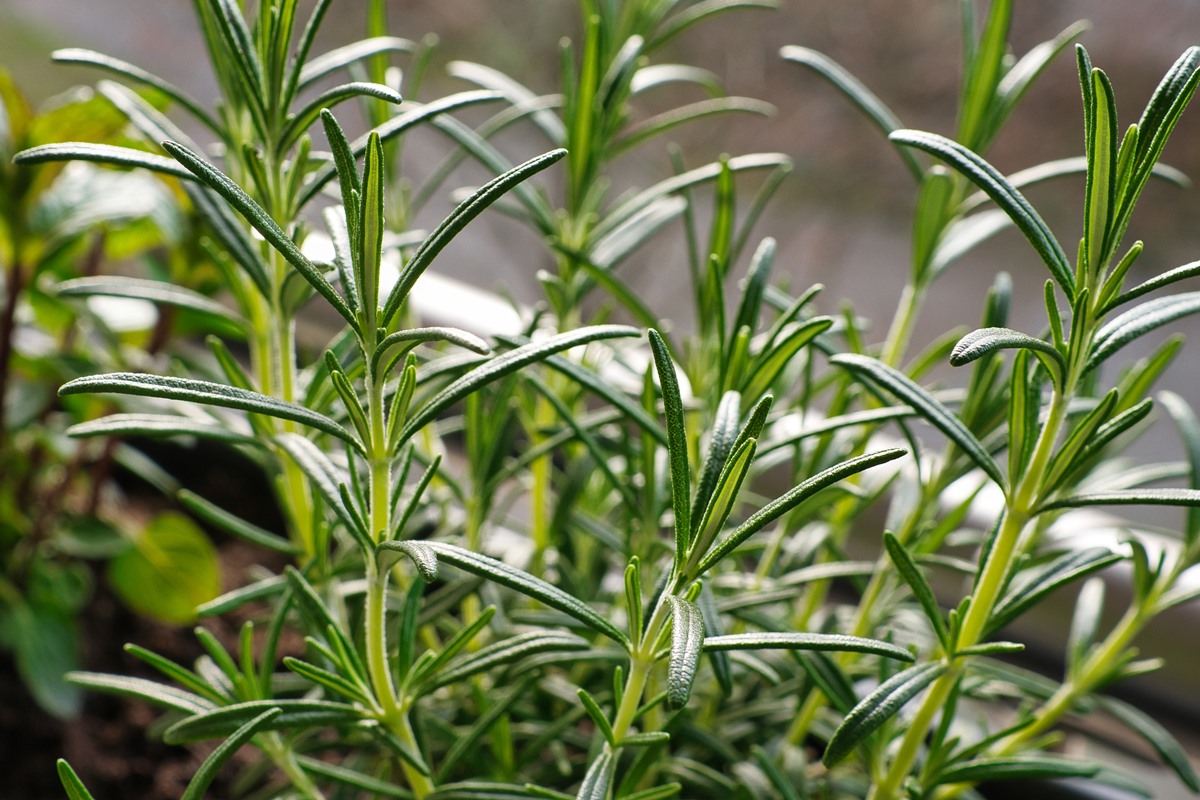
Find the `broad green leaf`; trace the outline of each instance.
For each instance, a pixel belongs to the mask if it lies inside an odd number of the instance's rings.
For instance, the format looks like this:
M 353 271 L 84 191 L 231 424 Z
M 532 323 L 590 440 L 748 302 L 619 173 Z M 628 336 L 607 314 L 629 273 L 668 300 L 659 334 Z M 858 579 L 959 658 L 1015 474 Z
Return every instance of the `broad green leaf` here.
M 1109 697 L 1097 696 L 1093 699 L 1099 707 L 1116 718 L 1140 736 L 1155 750 L 1164 764 L 1170 768 L 1193 793 L 1200 793 L 1200 782 L 1184 749 L 1171 733 L 1150 716 L 1125 702 Z
M 458 205 L 423 242 L 405 266 L 385 305 L 382 321 L 385 326 L 392 320 L 417 280 L 449 242 L 453 240 L 467 224 L 509 191 L 529 178 L 560 160 L 566 155 L 566 151 L 559 149 L 543 154 L 507 171 L 480 188 L 469 198 Z
M 1049 228 L 1021 193 L 1008 182 L 1003 175 L 979 156 L 957 143 L 935 134 L 909 130 L 892 132 L 890 138 L 895 142 L 921 149 L 945 161 L 987 194 L 1007 214 L 1026 237 L 1047 266 L 1055 280 L 1069 297 L 1074 297 L 1074 278 L 1067 256 Z
M 824 78 L 840 92 L 886 136 L 904 127 L 898 117 L 873 93 L 854 76 L 841 65 L 819 52 L 805 47 L 786 46 L 779 53 L 785 59 L 809 68 Z M 919 181 L 924 177 L 924 168 L 905 148 L 897 148 L 897 152 L 915 178 Z
M 109 583 L 125 604 L 143 615 L 177 624 L 188 622 L 196 619 L 196 608 L 220 594 L 220 577 L 215 548 L 202 530 L 186 517 L 174 512 L 165 512 L 156 517 L 133 537 L 133 546 L 109 562 L 106 572 Z
M 304 256 L 299 248 L 275 221 L 239 186 L 209 163 L 178 143 L 168 141 L 163 143 L 163 148 L 204 183 L 218 193 L 252 225 L 350 325 L 352 329 L 357 330 L 357 320 L 344 299 L 325 278 L 321 271 Z
M 5 645 L 12 648 L 18 674 L 22 682 L 42 710 L 60 719 L 70 719 L 78 716 L 83 706 L 83 697 L 78 687 L 67 680 L 66 676 L 81 665 L 80 634 L 75 620 L 61 610 L 47 607 L 29 597 L 27 601 L 0 609 L 0 620 L 11 635 Z
M 689 448 L 684 408 L 675 366 L 663 340 L 656 330 L 651 329 L 647 332 L 663 400 L 668 444 L 669 468 L 671 480 L 671 506 L 673 510 L 675 534 L 674 563 L 675 574 L 679 574 L 689 550 L 692 535 L 690 515 L 691 497 L 690 481 Z
M 190 181 L 196 177 L 172 159 L 128 147 L 112 145 L 73 142 L 42 145 L 25 150 L 17 154 L 12 161 L 17 164 L 27 165 L 60 161 L 86 161 L 122 167 L 139 167 L 155 172 Z
M 691 578 L 697 578 L 727 556 L 747 539 L 789 511 L 797 505 L 820 491 L 864 470 L 898 458 L 907 452 L 901 449 L 892 449 L 870 453 L 835 465 L 804 481 L 780 497 L 772 501 L 750 517 L 731 533 L 715 545 L 701 560 Z
M 95 800 L 73 769 L 66 760 L 60 758 L 57 762 L 57 769 L 58 775 L 69 800 Z
M 937 778 L 939 783 L 977 783 L 983 781 L 1022 780 L 1049 778 L 1090 778 L 1102 769 L 1099 764 L 1071 758 L 1046 755 L 1032 756 L 1017 756 L 1005 758 L 988 758 L 976 759 L 963 764 L 951 766 L 940 773 Z
M 110 393 L 153 397 L 227 407 L 296 422 L 339 438 L 365 454 L 365 450 L 352 433 L 327 417 L 298 404 L 290 403 L 252 391 L 206 381 L 138 373 L 118 372 L 80 378 L 70 381 L 58 390 L 61 396 L 89 393 Z
M 989 637 L 1059 588 L 1092 574 L 1122 560 L 1122 556 L 1105 548 L 1098 547 L 1068 552 L 1045 565 L 1028 569 L 1017 576 L 1003 598 L 993 611 L 984 630 L 984 638 Z
M 904 581 L 908 585 L 924 611 L 943 650 L 950 651 L 952 646 L 942 611 L 938 604 L 932 588 L 908 551 L 894 534 L 885 531 L 883 537 L 886 551 Z
M 689 698 L 704 641 L 703 614 L 696 604 L 672 595 L 667 595 L 672 609 L 672 641 L 669 655 L 667 701 L 669 707 L 675 709 L 683 708 Z
M 1003 474 L 990 454 L 963 423 L 935 398 L 901 372 L 873 358 L 855 354 L 840 354 L 830 359 L 830 363 L 847 368 L 879 385 L 913 408 L 916 412 L 950 439 L 1004 491 L 1006 485 Z
M 827 745 L 822 761 L 828 767 L 832 767 L 844 760 L 859 744 L 900 711 L 905 704 L 944 673 L 946 667 L 940 663 L 927 663 L 911 667 L 895 675 L 886 681 L 865 698 L 844 718 Z
M 431 541 L 427 545 L 434 550 L 442 562 L 487 579 L 537 600 L 578 620 L 588 627 L 607 636 L 624 647 L 629 645 L 628 639 L 613 623 L 579 599 L 552 585 L 523 571 L 495 559 L 446 543 Z
M 376 550 L 376 557 L 380 564 L 381 570 L 389 569 L 398 561 L 400 556 L 407 557 L 416 568 L 423 581 L 430 584 L 438 578 L 438 562 L 435 554 L 425 543 L 415 540 L 406 540 L 398 541 L 394 540 L 382 543 Z
M 559 334 L 543 341 L 531 343 L 489 359 L 450 384 L 409 417 L 397 436 L 397 445 L 406 442 L 418 431 L 431 422 L 452 405 L 478 389 L 527 365 L 544 359 L 552 354 L 594 341 L 612 338 L 638 336 L 642 333 L 634 328 L 616 325 L 597 325 Z
M 962 366 L 998 349 L 1027 349 L 1033 351 L 1045 364 L 1053 364 L 1056 368 L 1056 375 L 1061 379 L 1067 368 L 1062 355 L 1054 346 L 1044 341 L 1008 328 L 991 327 L 975 330 L 960 339 L 954 348 L 950 357 L 950 363 L 954 366 Z M 1042 356 L 1049 356 L 1049 362 Z
M 184 744 L 229 736 L 249 721 L 257 718 L 265 711 L 276 709 L 281 712 L 265 721 L 261 730 L 285 730 L 298 732 L 303 729 L 358 722 L 364 717 L 362 710 L 355 706 L 343 703 L 313 700 L 274 699 L 249 701 L 196 713 L 170 726 L 163 734 L 163 740 L 171 744 Z
M 703 643 L 704 650 L 748 650 L 781 649 L 787 650 L 853 652 L 878 655 L 911 663 L 915 659 L 908 650 L 892 644 L 876 640 L 839 634 L 776 632 L 759 632 L 706 637 Z
M 283 712 L 278 708 L 270 708 L 240 727 L 214 750 L 204 761 L 189 782 L 180 800 L 201 800 L 220 770 L 238 750 L 260 731 L 266 728 L 267 724 Z

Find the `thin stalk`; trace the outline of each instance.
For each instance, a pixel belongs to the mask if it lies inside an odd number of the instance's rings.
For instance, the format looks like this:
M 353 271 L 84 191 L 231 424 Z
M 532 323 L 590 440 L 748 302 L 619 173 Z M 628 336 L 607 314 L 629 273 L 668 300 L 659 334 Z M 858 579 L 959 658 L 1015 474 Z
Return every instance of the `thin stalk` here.
M 20 258 L 20 243 L 14 235 L 13 247 L 14 255 L 6 276 L 5 296 L 3 309 L 0 313 L 0 454 L 4 451 L 6 440 L 6 411 L 13 338 L 15 331 L 16 311 L 25 280 L 25 270 Z

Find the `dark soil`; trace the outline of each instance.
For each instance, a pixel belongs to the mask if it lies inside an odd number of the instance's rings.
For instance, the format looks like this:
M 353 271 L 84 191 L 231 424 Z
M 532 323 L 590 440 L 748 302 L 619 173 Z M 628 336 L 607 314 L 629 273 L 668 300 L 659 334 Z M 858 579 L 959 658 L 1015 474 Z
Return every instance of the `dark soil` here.
M 88 692 L 81 717 L 64 721 L 53 718 L 40 709 L 26 691 L 7 652 L 0 654 L 0 800 L 60 800 L 66 796 L 57 777 L 56 760 L 65 757 L 97 800 L 177 800 L 213 745 L 166 746 L 153 728 L 163 713 L 146 703 L 127 698 Z M 159 679 L 159 675 L 123 650 L 125 643 L 134 643 L 190 667 L 202 651 L 189 626 L 174 627 L 136 615 L 121 604 L 98 575 L 95 594 L 79 619 L 83 648 L 82 663 L 84 670 Z M 145 449 L 186 487 L 265 528 L 277 530 L 282 526 L 267 483 L 253 463 L 236 453 L 155 445 Z M 258 563 L 278 572 L 288 559 L 211 530 L 218 551 L 225 591 L 247 583 L 247 568 Z M 159 509 L 166 503 L 162 497 L 148 493 L 126 476 L 117 476 L 136 505 Z M 204 624 L 227 646 L 235 644 L 241 619 L 204 620 Z M 225 774 L 210 789 L 210 797 L 231 796 Z

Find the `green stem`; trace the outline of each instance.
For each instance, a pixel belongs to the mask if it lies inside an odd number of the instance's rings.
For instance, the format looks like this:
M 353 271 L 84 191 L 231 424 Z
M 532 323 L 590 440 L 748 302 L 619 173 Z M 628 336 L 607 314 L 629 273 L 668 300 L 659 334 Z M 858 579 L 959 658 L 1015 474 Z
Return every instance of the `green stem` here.
M 899 304 L 880 355 L 880 361 L 897 369 L 907 350 L 924 296 L 924 288 L 911 282 L 905 285 L 900 298 Z

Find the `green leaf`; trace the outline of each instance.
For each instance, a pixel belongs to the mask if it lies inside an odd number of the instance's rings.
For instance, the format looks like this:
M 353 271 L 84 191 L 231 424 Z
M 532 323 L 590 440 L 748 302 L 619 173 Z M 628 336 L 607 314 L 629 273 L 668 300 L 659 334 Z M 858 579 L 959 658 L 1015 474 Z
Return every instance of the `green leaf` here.
M 799 351 L 831 327 L 835 321 L 829 317 L 816 317 L 797 326 L 791 330 L 780 340 L 773 341 L 771 347 L 754 360 L 742 390 L 743 394 L 749 401 L 758 399 L 766 393 L 784 369 L 788 366 Z
M 1110 311 L 1138 297 L 1156 290 L 1173 284 L 1182 280 L 1200 275 L 1200 261 L 1194 261 L 1163 273 L 1137 286 L 1122 293 L 1106 303 L 1098 312 L 1101 317 Z
M 915 659 L 908 650 L 886 642 L 854 636 L 834 634 L 779 632 L 758 632 L 754 633 L 710 636 L 703 641 L 705 651 L 783 649 L 783 650 L 853 652 L 878 655 L 910 663 Z
M 944 784 L 965 783 L 976 783 L 984 781 L 1021 780 L 1055 778 L 1090 778 L 1102 769 L 1099 764 L 1063 757 L 1040 755 L 1036 756 L 1018 756 L 1003 758 L 982 758 L 948 768 L 938 775 L 937 781 Z
M 671 507 L 673 511 L 675 532 L 674 573 L 679 575 L 691 544 L 690 495 L 690 471 L 686 423 L 678 379 L 674 363 L 661 336 L 653 328 L 647 333 L 662 394 L 668 441 L 669 468 L 671 479 Z
M 407 39 L 391 36 L 373 36 L 334 49 L 306 62 L 299 74 L 297 88 L 304 89 L 310 84 L 338 70 L 352 65 L 373 55 L 396 52 L 411 53 L 416 47 L 415 43 Z
M 237 431 L 215 420 L 211 422 L 176 415 L 162 414 L 120 413 L 71 426 L 66 432 L 70 437 L 81 438 L 104 436 L 127 436 L 148 437 L 190 436 L 256 446 L 258 442 L 252 434 Z
M 963 423 L 931 395 L 901 372 L 873 358 L 855 354 L 840 354 L 830 359 L 830 363 L 847 368 L 879 385 L 913 408 L 916 412 L 950 439 L 1003 490 L 1007 488 L 1002 471 L 988 452 Z
M 566 155 L 566 150 L 559 149 L 543 154 L 505 172 L 482 187 L 455 208 L 422 243 L 405 266 L 385 305 L 382 320 L 384 325 L 390 323 L 419 277 L 426 270 L 441 251 L 476 217 L 511 189 L 560 160 Z
M 413 796 L 409 790 L 394 783 L 382 780 L 314 758 L 298 755 L 295 760 L 307 773 L 365 791 L 374 796 L 393 798 L 407 800 Z
M 945 672 L 945 666 L 940 663 L 927 663 L 911 667 L 891 677 L 860 702 L 843 720 L 828 743 L 822 761 L 828 767 L 832 767 L 844 760 L 854 748 L 900 711 L 904 705 Z
M 220 592 L 220 577 L 215 548 L 203 531 L 184 515 L 173 512 L 166 512 L 157 516 L 133 538 L 134 547 L 123 552 L 110 562 L 107 569 L 107 580 L 125 604 L 139 613 L 157 619 L 177 624 L 189 622 L 195 619 L 198 606 L 216 597 Z
M 1156 752 L 1164 764 L 1170 768 L 1193 793 L 1200 793 L 1200 783 L 1187 755 L 1183 748 L 1170 732 L 1152 718 L 1129 704 L 1111 697 L 1094 696 L 1094 700 L 1099 707 L 1116 718 L 1144 739 Z
M 167 141 L 162 144 L 163 148 L 197 177 L 220 195 L 242 215 L 301 275 L 347 322 L 353 330 L 357 330 L 357 320 L 346 302 L 325 278 L 321 271 L 304 256 L 299 248 L 275 221 L 239 186 L 209 163 L 185 147 L 175 142 Z
M 276 436 L 276 442 L 302 471 L 325 503 L 334 513 L 363 549 L 364 555 L 374 551 L 376 537 L 381 533 L 367 530 L 363 518 L 342 498 L 342 488 L 347 484 L 342 474 L 319 448 L 308 439 L 298 434 L 284 433 Z
M 0 621 L 4 622 L 7 634 L 5 645 L 12 648 L 18 674 L 22 682 L 42 710 L 60 719 L 76 718 L 83 709 L 83 697 L 78 688 L 65 677 L 80 665 L 80 637 L 75 620 L 61 610 L 49 607 L 30 598 L 11 607 L 0 607 Z
M 672 608 L 672 642 L 669 654 L 667 700 L 668 706 L 673 709 L 682 708 L 686 705 L 700 660 L 700 656 L 704 641 L 704 629 L 702 613 L 696 604 L 669 594 L 667 598 Z
M 991 327 L 973 331 L 965 336 L 955 345 L 950 358 L 951 366 L 962 366 L 998 349 L 1025 349 L 1033 351 L 1043 363 L 1055 365 L 1056 380 L 1060 380 L 1066 371 L 1066 363 L 1061 353 L 1051 344 L 1023 333 L 1006 328 Z M 1042 355 L 1049 356 L 1048 361 Z
M 136 698 L 153 704 L 188 714 L 201 713 L 209 710 L 213 707 L 211 702 L 194 693 L 141 678 L 88 672 L 70 672 L 67 679 L 73 684 L 87 689 Z
M 384 85 L 368 82 L 352 82 L 327 89 L 294 113 L 286 126 L 280 133 L 278 138 L 279 148 L 285 150 L 293 145 L 317 119 L 323 110 L 330 108 L 347 99 L 354 97 L 369 97 L 395 104 L 402 103 L 402 96 L 393 89 Z
M 1200 506 L 1200 490 L 1186 489 L 1159 488 L 1155 489 L 1122 490 L 1118 491 L 1086 493 L 1055 500 L 1039 507 L 1038 513 L 1060 509 L 1110 505 L 1146 505 L 1196 507 Z
M 603 339 L 637 336 L 642 332 L 634 328 L 616 325 L 598 325 L 578 329 L 554 336 L 546 340 L 529 344 L 491 358 L 453 382 L 409 417 L 397 437 L 397 444 L 408 441 L 415 433 L 434 420 L 445 410 L 478 389 L 527 365 L 543 359 L 547 356 L 576 346 Z
M 1122 556 L 1102 547 L 1066 552 L 1046 565 L 1024 571 L 1013 581 L 1006 594 L 992 613 L 985 628 L 984 637 L 989 637 L 1061 587 L 1094 573 L 1122 560 Z
M 221 128 L 208 112 L 197 101 L 184 91 L 154 74 L 128 62 L 89 49 L 77 48 L 58 49 L 51 53 L 51 59 L 57 63 L 62 63 L 94 66 L 157 89 L 190 113 L 211 131 L 219 133 Z
M 72 142 L 48 144 L 30 148 L 19 153 L 13 159 L 14 164 L 25 165 L 63 161 L 87 161 L 123 167 L 138 167 L 189 181 L 195 180 L 195 176 L 172 159 L 128 147 L 112 145 Z
M 824 78 L 841 93 L 886 136 L 904 127 L 897 116 L 873 93 L 845 68 L 820 52 L 807 48 L 795 46 L 786 46 L 780 52 L 782 58 L 809 68 Z M 909 170 L 919 182 L 924 177 L 924 169 L 908 150 L 897 147 L 897 152 Z
M 441 687 L 460 682 L 475 674 L 540 653 L 581 651 L 589 648 L 589 642 L 573 634 L 556 631 L 532 631 L 512 636 L 486 646 L 451 663 L 439 671 L 419 689 L 423 695 Z
M 124 276 L 108 275 L 73 279 L 59 283 L 55 289 L 61 297 L 90 297 L 99 295 L 113 297 L 131 297 L 138 300 L 148 300 L 156 305 L 187 309 L 219 318 L 234 326 L 241 333 L 247 322 L 221 303 L 199 293 L 172 283 Z
M 520 682 L 515 684 L 507 693 L 499 697 L 492 695 L 488 698 L 485 711 L 474 721 L 466 732 L 458 735 L 442 760 L 436 776 L 436 783 L 443 783 L 446 777 L 452 774 L 455 767 L 465 756 L 480 753 L 479 741 L 484 735 L 501 721 L 517 701 L 526 697 L 529 690 L 538 680 L 538 676 L 530 675 Z
M 440 560 L 460 569 L 480 576 L 539 601 L 578 620 L 588 627 L 607 636 L 623 646 L 628 646 L 629 640 L 613 623 L 579 599 L 552 585 L 523 571 L 495 559 L 446 543 L 431 541 L 427 545 L 436 552 Z
M 905 547 L 893 533 L 884 531 L 883 537 L 886 551 L 902 578 L 911 590 L 923 609 L 942 648 L 948 652 L 953 648 L 942 611 L 938 604 L 932 588 Z
M 1182 317 L 1200 312 L 1200 292 L 1178 294 L 1147 301 L 1107 322 L 1095 335 L 1092 351 L 1084 369 L 1089 370 L 1100 365 L 1118 350 L 1148 332 Z
M 1007 52 L 1007 40 L 1012 14 L 1012 0 L 997 0 L 989 5 L 988 17 L 978 42 L 969 48 L 963 83 L 963 91 L 956 137 L 970 147 L 983 148 L 994 132 L 985 127 L 996 99 L 997 88 L 1003 74 Z
M 591 719 L 599 732 L 610 745 L 615 745 L 615 736 L 609 720 L 597 701 L 584 688 L 578 688 L 577 694 L 586 713 Z
M 205 759 L 190 781 L 180 800 L 201 800 L 220 770 L 239 749 L 260 731 L 266 728 L 268 723 L 284 712 L 278 708 L 270 708 L 240 727 Z
M 616 765 L 613 753 L 609 748 L 605 748 L 592 762 L 576 795 L 576 800 L 607 800 L 609 791 Z
M 424 542 L 413 540 L 406 540 L 400 541 L 392 540 L 380 544 L 376 551 L 376 558 L 382 570 L 390 569 L 398 560 L 401 555 L 407 557 L 416 568 L 422 580 L 427 583 L 431 583 L 438 579 L 438 563 L 436 555 Z
M 753 461 L 757 442 L 749 437 L 731 454 L 717 482 L 714 492 L 697 526 L 696 535 L 689 548 L 687 561 L 689 565 L 703 555 L 720 530 L 724 526 L 736 504 L 741 487 Z
M 57 773 L 69 800 L 95 800 L 73 769 L 66 760 L 60 758 L 57 762 Z
M 170 726 L 163 734 L 163 740 L 170 744 L 183 744 L 230 736 L 249 721 L 258 718 L 264 711 L 275 710 L 281 712 L 263 722 L 261 730 L 286 730 L 296 732 L 309 728 L 358 722 L 364 715 L 358 707 L 343 703 L 309 700 L 275 699 L 244 702 L 196 713 Z
M 604 401 L 618 409 L 625 418 L 639 427 L 662 445 L 666 446 L 668 439 L 664 429 L 642 407 L 612 383 L 596 372 L 560 355 L 551 355 L 542 361 L 545 365 L 570 378 L 577 383 L 593 392 Z M 510 337 L 499 337 L 504 341 L 510 341 Z
M 871 453 L 837 464 L 808 479 L 769 503 L 742 523 L 738 528 L 715 545 L 701 560 L 691 578 L 698 577 L 723 559 L 750 537 L 806 499 L 844 479 L 870 468 L 893 460 L 907 453 L 901 449 L 891 449 Z
M 1097 274 L 1105 265 L 1116 242 L 1111 241 L 1112 215 L 1117 198 L 1117 115 L 1112 86 L 1108 78 L 1100 69 L 1086 71 L 1081 68 L 1081 79 L 1091 82 L 1086 148 L 1088 162 L 1086 195 L 1087 199 L 1084 223 L 1084 254 L 1089 274 Z
M 489 355 L 491 350 L 487 343 L 474 334 L 460 329 L 447 327 L 427 327 L 399 331 L 388 335 L 379 342 L 372 357 L 372 367 L 378 371 L 378 364 L 385 359 L 389 365 L 406 355 L 409 350 L 421 343 L 437 341 L 445 341 L 481 355 Z M 385 375 L 391 370 L 385 367 L 381 374 Z
M 110 393 L 153 397 L 227 407 L 297 422 L 345 441 L 361 453 L 365 454 L 365 450 L 352 433 L 327 417 L 303 406 L 247 390 L 206 381 L 138 373 L 119 372 L 76 378 L 58 389 L 61 396 L 90 393 Z
M 945 161 L 982 190 L 1010 217 L 1015 225 L 1026 237 L 1047 266 L 1055 280 L 1069 297 L 1074 297 L 1074 278 L 1067 256 L 1049 228 L 1021 193 L 1008 182 L 1003 175 L 979 156 L 957 143 L 935 134 L 903 129 L 890 134 L 892 141 L 921 149 Z

